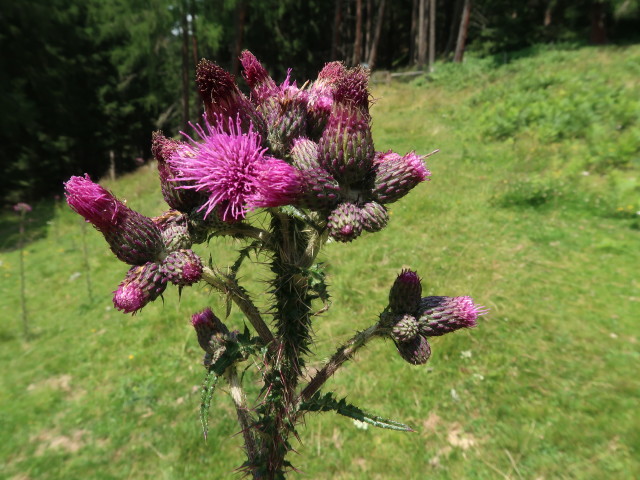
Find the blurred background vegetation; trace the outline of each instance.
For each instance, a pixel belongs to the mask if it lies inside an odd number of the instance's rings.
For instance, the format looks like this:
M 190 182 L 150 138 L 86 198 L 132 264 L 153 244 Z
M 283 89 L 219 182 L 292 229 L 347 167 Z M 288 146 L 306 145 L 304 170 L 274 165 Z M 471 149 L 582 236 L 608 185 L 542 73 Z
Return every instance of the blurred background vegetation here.
M 173 136 L 191 120 L 197 121 L 201 111 L 193 82 L 195 64 L 204 56 L 238 74 L 237 56 L 244 47 L 254 52 L 280 81 L 293 66 L 293 78 L 311 78 L 326 61 L 342 60 L 351 65 L 364 62 L 375 70 L 433 70 L 434 61 L 462 61 L 465 50 L 507 61 L 510 53 L 535 44 L 575 43 L 622 43 L 637 40 L 640 29 L 640 2 L 636 0 L 440 0 L 82 0 L 2 0 L 0 19 L 0 169 L 0 200 L 5 206 L 18 201 L 32 201 L 60 193 L 61 182 L 73 174 L 89 173 L 96 177 L 133 170 L 149 157 L 151 131 L 160 129 Z M 527 119 L 505 126 L 519 106 L 511 105 L 502 123 L 487 126 L 490 135 L 507 137 Z M 567 135 L 567 129 L 557 124 L 561 135 Z

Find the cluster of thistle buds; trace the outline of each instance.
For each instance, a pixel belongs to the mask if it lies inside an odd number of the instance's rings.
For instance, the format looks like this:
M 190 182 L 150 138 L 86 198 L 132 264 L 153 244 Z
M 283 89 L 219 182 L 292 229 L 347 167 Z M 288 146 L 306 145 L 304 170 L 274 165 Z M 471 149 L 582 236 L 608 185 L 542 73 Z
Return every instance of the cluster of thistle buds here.
M 417 365 L 425 364 L 431 356 L 431 348 L 428 337 L 440 336 L 464 328 L 476 327 L 478 317 L 486 313 L 486 308 L 475 305 L 471 297 L 465 296 L 454 297 L 440 296 L 434 296 L 422 297 L 422 288 L 421 281 L 416 272 L 409 270 L 403 270 L 398 276 L 390 291 L 388 307 L 381 317 L 381 324 L 388 329 L 388 334 L 393 340 L 401 357 L 410 364 Z
M 388 220 L 387 205 L 400 199 L 419 183 L 429 178 L 430 174 L 424 164 L 424 157 L 412 152 L 402 155 L 389 151 L 376 151 L 372 139 L 368 71 L 361 67 L 349 69 L 339 62 L 328 63 L 320 72 L 316 81 L 299 88 L 289 76 L 278 86 L 254 55 L 245 50 L 240 58 L 250 95 L 244 95 L 231 75 L 213 62 L 202 60 L 197 68 L 196 83 L 205 107 L 202 125 L 193 126 L 197 140 L 183 132 L 184 140 L 175 140 L 155 131 L 152 140 L 152 152 L 157 161 L 162 193 L 171 210 L 151 219 L 130 208 L 88 177 L 73 177 L 64 185 L 68 204 L 102 233 L 116 256 L 132 267 L 114 294 L 114 306 L 125 313 L 134 313 L 161 295 L 169 282 L 182 287 L 198 282 L 202 273 L 202 262 L 190 248 L 214 235 L 237 230 L 249 212 L 258 208 L 294 207 L 335 240 L 345 242 L 354 241 L 363 231 L 376 232 L 385 227 Z

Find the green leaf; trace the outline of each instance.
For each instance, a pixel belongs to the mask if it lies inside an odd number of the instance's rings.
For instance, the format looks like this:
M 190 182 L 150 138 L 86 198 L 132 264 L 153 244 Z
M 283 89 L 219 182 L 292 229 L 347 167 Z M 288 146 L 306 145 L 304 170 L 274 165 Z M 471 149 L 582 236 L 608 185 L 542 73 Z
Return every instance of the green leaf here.
M 202 385 L 202 389 L 200 411 L 200 418 L 203 430 L 204 439 L 207 440 L 208 432 L 208 421 L 210 405 L 215 389 L 217 383 L 218 377 L 213 370 L 209 370 L 206 375 Z
M 364 412 L 362 409 L 346 402 L 346 399 L 338 400 L 334 398 L 333 393 L 328 393 L 323 396 L 318 392 L 309 400 L 300 405 L 300 411 L 318 412 L 319 411 L 334 411 L 342 415 L 381 428 L 400 431 L 414 432 L 414 430 L 408 425 Z

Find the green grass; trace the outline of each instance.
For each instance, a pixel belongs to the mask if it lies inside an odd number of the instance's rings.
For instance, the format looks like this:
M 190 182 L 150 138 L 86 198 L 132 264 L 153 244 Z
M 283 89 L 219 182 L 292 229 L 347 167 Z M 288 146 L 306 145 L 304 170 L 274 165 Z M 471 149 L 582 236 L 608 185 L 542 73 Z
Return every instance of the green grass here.
M 309 416 L 292 462 L 305 473 L 300 478 L 327 479 L 640 478 L 640 399 L 638 325 L 640 310 L 638 195 L 640 116 L 640 46 L 632 47 L 529 52 L 505 64 L 471 58 L 464 66 L 441 65 L 432 78 L 409 84 L 375 87 L 374 134 L 377 149 L 442 151 L 428 160 L 434 179 L 392 206 L 391 224 L 379 234 L 365 236 L 348 245 L 330 244 L 325 251 L 334 307 L 316 322 L 318 363 L 354 331 L 369 326 L 385 303 L 389 286 L 402 267 L 413 267 L 422 275 L 426 295 L 470 295 L 492 310 L 475 329 L 433 339 L 433 357 L 424 368 L 405 365 L 390 342 L 373 343 L 329 382 L 329 386 L 356 405 L 415 426 L 415 434 L 356 428 L 349 419 L 331 415 Z M 84 280 L 80 220 L 62 205 L 35 205 L 26 257 L 29 317 L 36 337 L 26 343 L 21 336 L 16 220 L 10 215 L 0 219 L 0 363 L 0 478 L 195 479 L 232 477 L 243 456 L 233 409 L 225 394 L 213 397 L 209 443 L 202 442 L 199 421 L 200 352 L 188 322 L 190 313 L 209 304 L 222 313 L 222 298 L 200 287 L 185 290 L 180 300 L 175 289 L 133 318 L 112 310 L 110 296 L 126 271 L 92 228 L 87 233 L 94 298 L 89 300 Z M 106 186 L 145 214 L 155 215 L 163 209 L 154 171 L 145 168 Z M 211 242 L 213 261 L 224 266 L 232 257 L 233 241 Z M 264 298 L 266 270 L 241 272 L 258 298 Z M 234 311 L 230 323 L 240 325 L 241 317 Z

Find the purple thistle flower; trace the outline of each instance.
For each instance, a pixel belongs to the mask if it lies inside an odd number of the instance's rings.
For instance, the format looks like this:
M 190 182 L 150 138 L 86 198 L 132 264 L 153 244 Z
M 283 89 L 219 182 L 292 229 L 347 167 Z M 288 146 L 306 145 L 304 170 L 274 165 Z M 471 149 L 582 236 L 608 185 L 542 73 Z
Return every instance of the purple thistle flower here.
M 23 214 L 27 213 L 32 211 L 32 207 L 28 204 L 23 202 L 19 202 L 13 206 L 13 210 L 18 213 Z
M 418 310 L 418 319 L 420 330 L 425 336 L 439 336 L 463 328 L 471 328 L 477 325 L 477 318 L 482 315 L 486 314 L 488 310 L 484 307 L 475 305 L 471 297 L 467 296 L 454 297 L 440 296 L 431 296 L 422 298 Z
M 163 256 L 164 252 L 164 245 L 160 231 L 151 219 L 129 208 L 101 186 L 91 181 L 89 175 L 83 177 L 73 176 L 65 184 L 65 192 L 67 201 L 71 208 L 95 226 L 104 236 L 114 254 L 123 262 L 133 265 L 142 265 L 150 261 L 154 261 Z
M 215 207 L 223 221 L 231 222 L 243 219 L 247 211 L 260 207 L 275 207 L 293 203 L 300 194 L 302 183 L 297 170 L 285 162 L 265 155 L 266 149 L 261 147 L 261 136 L 250 126 L 247 133 L 242 133 L 240 118 L 234 122 L 230 117 L 226 130 L 220 121 L 214 128 L 205 116 L 205 129 L 198 125 L 193 127 L 204 142 L 199 143 L 184 133 L 192 144 L 177 151 L 169 161 L 172 168 L 179 173 L 182 179 L 192 183 L 178 188 L 193 189 L 206 194 L 208 198 L 198 211 L 205 210 L 205 219 Z
M 150 262 L 140 266 L 135 266 L 130 269 L 125 278 L 114 293 L 113 301 L 115 308 L 125 313 L 135 313 L 141 309 L 146 305 L 160 296 L 166 288 L 167 280 L 160 272 L 159 265 L 155 263 Z
M 383 204 L 395 202 L 404 196 L 419 183 L 429 179 L 431 173 L 425 166 L 423 162 L 425 157 L 417 155 L 414 151 L 403 156 L 391 151 L 385 152 L 377 152 L 374 159 L 374 166 L 375 172 L 374 187 L 372 192 L 374 199 Z

